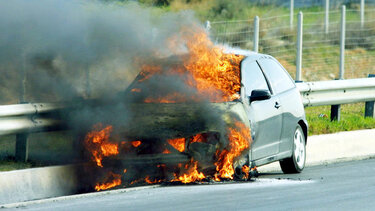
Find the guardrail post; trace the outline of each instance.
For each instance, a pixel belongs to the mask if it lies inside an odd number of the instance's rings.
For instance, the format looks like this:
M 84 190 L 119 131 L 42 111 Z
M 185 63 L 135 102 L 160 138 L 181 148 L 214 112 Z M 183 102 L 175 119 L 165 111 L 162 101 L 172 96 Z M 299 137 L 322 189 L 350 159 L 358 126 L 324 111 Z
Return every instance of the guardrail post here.
M 341 114 L 340 109 L 341 105 L 331 105 L 331 115 L 330 117 L 331 121 L 339 121 L 340 119 L 340 115 L 341 117 L 340 112 Z
M 290 0 L 290 27 L 291 31 L 293 28 L 293 23 L 294 9 L 294 0 Z
M 329 0 L 325 0 L 325 33 L 328 34 L 329 32 Z
M 254 52 L 258 52 L 259 48 L 259 17 L 257 16 L 255 16 L 254 21 L 254 33 L 253 44 L 253 48 Z
M 298 22 L 297 41 L 297 46 L 296 65 L 296 76 L 295 80 L 296 82 L 300 82 L 302 81 L 301 77 L 302 61 L 302 53 L 303 35 L 303 13 L 300 11 L 298 14 Z
M 365 0 L 361 0 L 360 3 L 360 16 L 361 26 L 363 29 L 364 23 L 364 14 L 365 4 Z
M 375 118 L 375 111 L 374 107 L 375 105 L 375 101 L 367 101 L 365 104 L 365 117 L 370 117 Z M 375 74 L 369 74 L 368 78 L 369 77 L 375 77 Z
M 17 134 L 16 137 L 16 142 L 15 157 L 17 161 L 19 161 L 26 162 L 28 159 L 28 134 Z

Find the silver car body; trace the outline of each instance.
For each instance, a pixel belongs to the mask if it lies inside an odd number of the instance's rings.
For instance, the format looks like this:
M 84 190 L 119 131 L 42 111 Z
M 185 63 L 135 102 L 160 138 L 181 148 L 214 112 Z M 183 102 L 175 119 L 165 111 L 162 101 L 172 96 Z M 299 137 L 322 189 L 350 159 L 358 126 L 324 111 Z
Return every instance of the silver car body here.
M 259 166 L 287 158 L 291 157 L 293 152 L 293 137 L 297 125 L 300 125 L 307 140 L 307 131 L 308 125 L 305 117 L 305 113 L 300 94 L 293 80 L 288 73 L 276 59 L 271 56 L 242 50 L 232 50 L 228 52 L 244 55 L 247 57 L 241 62 L 241 82 L 242 86 L 241 93 L 241 101 L 246 112 L 251 129 L 253 142 L 249 154 L 249 159 L 252 166 Z M 271 98 L 266 100 L 250 102 L 249 97 L 251 93 L 247 86 L 246 71 L 253 71 L 257 65 L 260 69 L 266 81 L 269 90 L 271 94 Z M 277 77 L 284 77 L 284 82 L 291 84 L 279 93 L 272 79 L 276 75 L 271 75 L 267 65 L 261 65 L 265 61 L 271 62 L 278 66 L 278 73 Z M 250 79 L 250 84 L 259 79 Z

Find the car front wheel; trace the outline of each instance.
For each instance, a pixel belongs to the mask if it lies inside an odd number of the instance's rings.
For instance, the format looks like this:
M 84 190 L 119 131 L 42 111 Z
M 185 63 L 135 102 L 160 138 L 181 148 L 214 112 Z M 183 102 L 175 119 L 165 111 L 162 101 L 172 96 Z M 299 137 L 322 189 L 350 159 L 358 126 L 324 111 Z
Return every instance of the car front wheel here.
M 302 128 L 298 125 L 294 133 L 293 142 L 293 153 L 291 157 L 280 161 L 280 165 L 283 172 L 286 173 L 299 173 L 303 170 L 305 166 L 306 156 L 306 141 Z

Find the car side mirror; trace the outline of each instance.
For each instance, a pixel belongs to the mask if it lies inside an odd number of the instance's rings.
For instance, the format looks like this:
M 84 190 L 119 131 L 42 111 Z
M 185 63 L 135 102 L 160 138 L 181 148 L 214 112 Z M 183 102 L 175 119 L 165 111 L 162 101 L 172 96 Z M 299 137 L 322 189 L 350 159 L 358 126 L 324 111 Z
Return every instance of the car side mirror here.
M 271 95 L 269 90 L 264 90 L 261 89 L 257 90 L 253 90 L 249 99 L 250 101 L 250 103 L 254 101 L 259 101 L 266 100 L 271 98 Z

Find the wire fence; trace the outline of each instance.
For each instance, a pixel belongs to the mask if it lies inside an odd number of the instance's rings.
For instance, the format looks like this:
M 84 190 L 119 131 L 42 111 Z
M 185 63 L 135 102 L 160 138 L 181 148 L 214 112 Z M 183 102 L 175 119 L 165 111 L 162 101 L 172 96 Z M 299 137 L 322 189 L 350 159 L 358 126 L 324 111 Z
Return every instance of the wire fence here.
M 302 67 L 302 81 L 330 80 L 339 78 L 341 21 L 341 10 L 329 10 L 327 18 L 323 7 L 319 12 L 307 12 L 303 13 L 303 34 Z M 367 74 L 375 74 L 375 9 L 367 8 L 364 12 L 364 20 L 361 19 L 361 14 L 359 9 L 352 9 L 346 10 L 345 51 L 345 73 L 344 78 L 352 78 L 367 77 Z M 297 21 L 297 14 L 294 14 L 292 26 L 290 23 L 290 16 L 286 15 L 271 17 L 260 17 L 259 42 L 259 52 L 272 55 L 280 61 L 293 77 L 295 77 L 296 63 Z M 211 35 L 217 43 L 224 43 L 230 46 L 253 50 L 254 22 L 251 18 L 251 20 L 212 22 L 210 31 Z
M 260 6 L 271 5 L 285 7 L 289 7 L 291 2 L 293 2 L 295 8 L 299 8 L 314 7 L 324 6 L 326 0 L 252 0 L 253 3 Z M 348 5 L 355 4 L 359 4 L 361 0 L 329 0 L 330 2 L 330 8 L 333 9 L 338 9 L 342 4 Z M 375 5 L 375 0 L 366 0 L 366 4 L 368 4 Z

